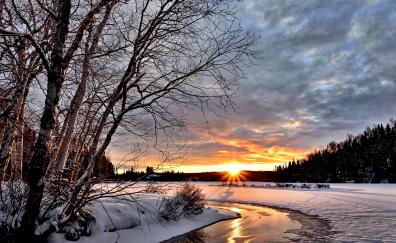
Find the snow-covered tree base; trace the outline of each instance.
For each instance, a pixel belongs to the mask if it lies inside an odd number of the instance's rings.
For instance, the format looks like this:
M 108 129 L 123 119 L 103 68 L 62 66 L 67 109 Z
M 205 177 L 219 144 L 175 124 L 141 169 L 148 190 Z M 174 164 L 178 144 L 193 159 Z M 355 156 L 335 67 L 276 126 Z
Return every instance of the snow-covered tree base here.
M 84 196 L 77 198 L 80 202 L 72 202 L 76 210 L 72 215 L 65 215 L 66 208 L 72 204 L 67 201 L 69 188 L 67 183 L 63 183 L 63 180 L 53 180 L 51 186 L 47 186 L 43 197 L 39 219 L 36 223 L 35 235 L 39 238 L 44 238 L 55 232 L 64 236 L 64 240 L 75 241 L 82 237 L 105 232 L 117 232 L 121 230 L 133 228 L 142 224 L 142 219 L 147 224 L 157 223 L 166 220 L 176 220 L 193 215 L 197 215 L 203 212 L 204 204 L 204 196 L 199 188 L 188 184 L 180 186 L 176 191 L 174 186 L 170 188 L 163 188 L 150 184 L 129 185 L 111 184 L 100 184 L 87 187 L 89 193 Z M 12 242 L 20 226 L 26 201 L 27 185 L 20 179 L 15 181 L 5 181 L 1 183 L 2 188 L 0 192 L 0 218 L 1 222 L 0 233 L 8 242 Z M 175 191 L 173 195 L 165 196 L 165 189 L 171 189 Z

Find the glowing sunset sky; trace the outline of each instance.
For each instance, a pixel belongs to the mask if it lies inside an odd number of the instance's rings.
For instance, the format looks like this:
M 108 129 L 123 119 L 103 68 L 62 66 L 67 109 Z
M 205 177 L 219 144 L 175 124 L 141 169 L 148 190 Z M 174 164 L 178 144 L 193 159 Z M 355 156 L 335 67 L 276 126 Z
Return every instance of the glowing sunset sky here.
M 263 50 L 262 59 L 246 69 L 235 100 L 237 107 L 236 113 L 218 117 L 208 114 L 209 128 L 200 114 L 192 112 L 187 117 L 191 125 L 172 140 L 170 146 L 186 144 L 184 157 L 165 165 L 177 171 L 213 171 L 224 170 L 225 163 L 239 163 L 241 169 L 260 170 L 272 170 L 275 165 L 296 158 L 301 158 L 308 152 L 324 146 L 332 140 L 338 141 L 346 138 L 347 134 L 355 134 L 364 130 L 367 126 L 380 122 L 386 122 L 396 115 L 396 2 L 392 1 L 359 0 L 305 1 L 259 0 L 247 0 L 238 2 L 238 9 L 244 26 L 260 34 L 259 48 Z M 127 138 L 111 147 L 110 154 L 113 161 L 119 161 L 127 149 Z M 158 157 L 152 150 L 148 150 L 148 156 L 139 162 L 139 166 L 153 165 Z

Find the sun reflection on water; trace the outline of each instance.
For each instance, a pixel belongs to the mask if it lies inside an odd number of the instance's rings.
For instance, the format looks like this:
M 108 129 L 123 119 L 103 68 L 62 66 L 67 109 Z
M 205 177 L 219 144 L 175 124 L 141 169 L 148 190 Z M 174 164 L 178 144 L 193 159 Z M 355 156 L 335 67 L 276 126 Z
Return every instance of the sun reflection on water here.
M 227 243 L 236 243 L 235 238 L 240 237 L 241 235 L 241 224 L 242 220 L 241 218 L 237 218 L 237 219 L 232 220 L 230 230 L 230 235 L 227 239 Z M 236 213 L 240 214 L 241 210 L 240 209 L 235 207 L 232 207 L 228 209 Z
M 290 234 L 285 233 L 291 226 L 294 228 L 299 228 L 298 223 L 290 220 L 287 213 L 269 208 L 262 208 L 251 205 L 244 205 L 240 208 L 234 207 L 230 207 L 227 209 L 239 214 L 243 217 L 231 221 L 228 230 L 228 234 L 226 240 L 227 243 L 238 243 L 242 242 L 246 243 L 253 242 L 262 242 L 261 239 L 266 239 L 270 242 L 277 242 L 283 240 L 281 236 L 282 234 L 286 236 Z M 258 225 L 261 225 L 263 230 L 257 230 Z
M 227 243 L 236 243 L 235 239 L 236 239 L 242 236 L 241 227 L 242 219 L 240 218 L 233 220 L 231 224 L 232 227 L 231 234 L 228 238 L 227 241 Z

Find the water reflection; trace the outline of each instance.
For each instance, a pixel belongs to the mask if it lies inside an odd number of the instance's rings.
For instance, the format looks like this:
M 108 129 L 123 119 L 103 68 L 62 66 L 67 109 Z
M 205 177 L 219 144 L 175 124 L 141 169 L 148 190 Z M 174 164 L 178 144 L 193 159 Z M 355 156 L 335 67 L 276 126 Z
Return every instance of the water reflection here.
M 237 218 L 239 219 L 232 220 L 231 225 L 231 232 L 230 230 L 231 235 L 228 237 L 227 242 L 230 243 L 236 243 L 235 239 L 239 237 L 241 234 L 241 218 Z
M 233 239 L 239 237 L 241 233 L 241 222 L 242 222 L 241 218 L 239 218 L 231 221 L 231 226 L 230 231 L 231 235 L 228 237 L 227 242 L 228 243 L 235 243 L 237 242 Z M 239 214 L 241 213 L 241 211 L 240 209 L 235 207 L 230 207 L 232 208 L 228 208 L 232 211 Z
M 164 242 L 190 243 L 204 243 L 206 242 L 207 236 L 202 230 L 197 230 L 199 231 L 194 231 L 183 236 L 178 239 L 169 240 Z
M 269 242 L 288 242 L 292 241 L 309 242 L 315 242 L 318 238 L 311 234 L 309 238 L 304 237 L 304 232 L 299 232 L 305 228 L 297 221 L 295 215 L 290 218 L 288 212 L 276 210 L 271 208 L 243 204 L 227 203 L 217 203 L 211 202 L 211 206 L 231 210 L 241 215 L 241 218 L 221 222 L 168 241 L 172 243 L 202 243 L 206 242 L 215 243 L 240 243 L 244 242 L 248 243 Z

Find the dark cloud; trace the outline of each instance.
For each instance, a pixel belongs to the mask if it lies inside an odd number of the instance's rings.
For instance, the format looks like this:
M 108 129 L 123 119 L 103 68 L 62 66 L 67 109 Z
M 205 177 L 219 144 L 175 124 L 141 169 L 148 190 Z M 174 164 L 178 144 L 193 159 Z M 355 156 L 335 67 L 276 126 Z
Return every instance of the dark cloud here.
M 227 153 L 219 154 L 219 151 L 232 152 L 236 159 L 258 163 L 274 162 L 317 147 L 324 146 L 331 141 L 344 139 L 347 135 L 360 133 L 365 127 L 380 122 L 386 122 L 396 114 L 396 40 L 396 1 L 366 0 L 298 0 L 245 0 L 237 3 L 244 26 L 262 35 L 258 47 L 263 50 L 263 57 L 253 66 L 246 68 L 237 99 L 238 111 L 231 119 L 210 117 L 211 126 L 208 130 L 201 116 L 194 112 L 190 118 L 195 123 L 180 141 L 186 141 L 189 146 L 189 158 L 196 163 L 204 163 L 204 157 L 213 159 L 206 163 L 221 163 L 221 159 L 227 158 Z
M 246 26 L 260 33 L 262 37 L 260 45 L 264 51 L 263 60 L 255 66 L 247 69 L 246 80 L 241 82 L 242 87 L 239 101 L 240 111 L 238 118 L 251 127 L 264 126 L 271 130 L 271 133 L 244 133 L 246 139 L 260 137 L 264 140 L 269 139 L 273 134 L 285 134 L 277 140 L 278 145 L 322 146 L 331 140 L 344 138 L 347 133 L 358 133 L 367 126 L 377 122 L 385 122 L 395 114 L 396 90 L 395 62 L 396 46 L 396 3 L 392 1 L 319 1 L 250 0 L 241 2 L 240 6 Z M 289 120 L 300 121 L 300 126 L 295 127 L 280 126 Z M 233 132 L 231 136 L 241 137 L 241 132 Z

